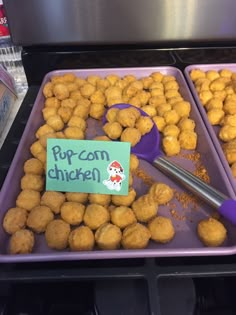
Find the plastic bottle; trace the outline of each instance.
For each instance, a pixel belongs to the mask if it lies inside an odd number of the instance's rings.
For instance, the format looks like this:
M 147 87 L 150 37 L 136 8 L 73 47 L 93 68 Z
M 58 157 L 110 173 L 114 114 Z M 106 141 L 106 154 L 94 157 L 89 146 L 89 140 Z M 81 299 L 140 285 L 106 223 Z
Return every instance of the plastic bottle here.
M 22 49 L 20 46 L 16 46 L 12 43 L 8 27 L 7 20 L 4 9 L 3 5 L 2 0 L 0 0 L 0 62 L 5 68 L 12 76 L 14 78 L 16 91 L 19 96 L 26 91 L 28 87 L 27 81 L 22 63 L 21 54 Z

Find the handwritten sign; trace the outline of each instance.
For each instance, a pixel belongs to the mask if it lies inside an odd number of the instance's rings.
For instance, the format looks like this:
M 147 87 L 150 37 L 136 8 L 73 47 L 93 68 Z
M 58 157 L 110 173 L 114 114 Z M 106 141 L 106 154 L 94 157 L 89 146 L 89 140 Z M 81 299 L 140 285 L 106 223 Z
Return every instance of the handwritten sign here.
M 128 195 L 130 151 L 130 143 L 126 142 L 104 141 L 57 139 L 47 139 L 47 161 L 46 184 L 46 190 L 73 192 L 81 192 L 107 194 Z

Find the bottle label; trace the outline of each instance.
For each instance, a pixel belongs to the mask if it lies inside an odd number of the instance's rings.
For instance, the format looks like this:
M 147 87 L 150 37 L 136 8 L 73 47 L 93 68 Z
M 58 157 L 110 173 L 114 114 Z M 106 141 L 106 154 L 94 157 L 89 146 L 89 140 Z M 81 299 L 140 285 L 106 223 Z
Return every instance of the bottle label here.
M 0 37 L 8 37 L 10 36 L 7 20 L 4 7 L 2 6 L 4 5 L 0 5 Z

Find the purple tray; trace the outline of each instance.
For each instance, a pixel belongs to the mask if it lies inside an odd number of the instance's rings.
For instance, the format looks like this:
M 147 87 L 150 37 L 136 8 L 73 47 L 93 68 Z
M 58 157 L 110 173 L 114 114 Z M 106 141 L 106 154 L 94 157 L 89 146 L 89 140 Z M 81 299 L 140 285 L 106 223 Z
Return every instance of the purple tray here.
M 217 126 L 212 126 L 209 122 L 206 112 L 199 98 L 198 94 L 192 81 L 190 77 L 190 71 L 197 68 L 202 70 L 205 72 L 209 70 L 214 70 L 218 71 L 222 69 L 228 69 L 234 71 L 232 72 L 236 72 L 236 64 L 199 64 L 196 65 L 192 65 L 185 68 L 184 72 L 191 90 L 196 101 L 196 102 L 205 124 L 210 135 L 217 152 L 219 156 L 223 166 L 235 193 L 236 195 L 236 178 L 232 176 L 232 172 L 223 152 L 221 145 L 223 142 L 219 139 L 217 135 L 219 131 L 219 127 Z
M 43 119 L 41 111 L 44 105 L 44 97 L 42 93 L 42 89 L 45 83 L 49 81 L 52 75 L 60 75 L 68 72 L 72 72 L 81 77 L 86 77 L 89 75 L 97 75 L 104 77 L 109 74 L 116 74 L 122 76 L 128 74 L 132 74 L 139 78 L 150 75 L 153 72 L 158 71 L 164 74 L 175 76 L 180 86 L 180 91 L 183 97 L 192 104 L 191 117 L 196 121 L 196 131 L 198 135 L 198 144 L 197 151 L 202 155 L 202 162 L 205 166 L 211 179 L 211 185 L 220 190 L 231 198 L 235 197 L 234 193 L 210 138 L 182 74 L 179 70 L 173 67 L 155 67 L 149 68 L 124 68 L 80 70 L 72 70 L 54 71 L 47 74 L 44 79 L 22 137 L 14 158 L 4 183 L 0 195 L 0 221 L 2 222 L 3 217 L 8 208 L 15 206 L 15 201 L 20 189 L 20 180 L 23 175 L 23 165 L 25 160 L 30 157 L 29 147 L 35 140 L 34 133 L 43 122 Z M 186 256 L 213 255 L 227 255 L 236 253 L 236 237 L 235 228 L 228 222 L 224 222 L 228 232 L 228 237 L 222 247 L 214 248 L 210 248 L 204 247 L 197 237 L 196 230 L 198 221 L 210 215 L 213 210 L 207 205 L 203 203 L 199 205 L 197 210 L 191 207 L 194 205 L 190 203 L 184 212 L 188 218 L 185 220 L 174 219 L 170 212 L 170 208 L 166 206 L 159 206 L 159 214 L 166 216 L 171 218 L 176 230 L 176 236 L 169 244 L 163 245 L 150 242 L 148 248 L 140 250 L 122 250 L 104 251 L 96 249 L 90 252 L 70 252 L 69 250 L 59 251 L 48 249 L 43 235 L 37 235 L 35 246 L 33 253 L 24 255 L 9 255 L 7 249 L 9 237 L 4 231 L 0 223 L 0 262 L 22 262 L 97 259 L 151 257 Z M 184 192 L 183 188 L 149 164 L 141 160 L 141 168 L 153 178 L 154 180 L 164 182 L 180 193 Z M 174 157 L 170 159 L 191 171 L 195 168 L 194 163 L 183 157 Z M 134 180 L 134 187 L 139 195 L 147 192 L 148 188 L 139 177 Z M 171 204 L 175 204 L 177 211 L 183 212 L 183 205 L 175 199 Z M 93 127 L 97 124 L 90 120 Z

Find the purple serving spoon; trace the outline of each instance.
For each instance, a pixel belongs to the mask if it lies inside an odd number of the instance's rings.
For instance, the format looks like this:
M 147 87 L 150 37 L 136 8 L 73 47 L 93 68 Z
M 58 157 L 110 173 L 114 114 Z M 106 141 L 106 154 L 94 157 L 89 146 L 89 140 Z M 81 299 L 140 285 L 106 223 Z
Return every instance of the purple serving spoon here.
M 131 148 L 131 152 L 141 159 L 142 159 L 150 163 L 158 169 L 164 173 L 171 176 L 179 182 L 185 187 L 213 207 L 218 210 L 218 212 L 232 223 L 236 225 L 236 200 L 231 199 L 216 189 L 207 184 L 199 178 L 188 171 L 168 160 L 164 157 L 160 150 L 160 135 L 155 123 L 150 132 L 142 137 L 139 143 L 138 143 L 133 147 Z M 150 116 L 139 108 L 133 106 L 129 104 L 116 104 L 111 106 L 108 110 L 112 108 L 117 108 L 122 109 L 132 107 L 139 110 L 142 116 Z M 107 123 L 106 116 L 107 110 L 103 118 L 103 124 Z

